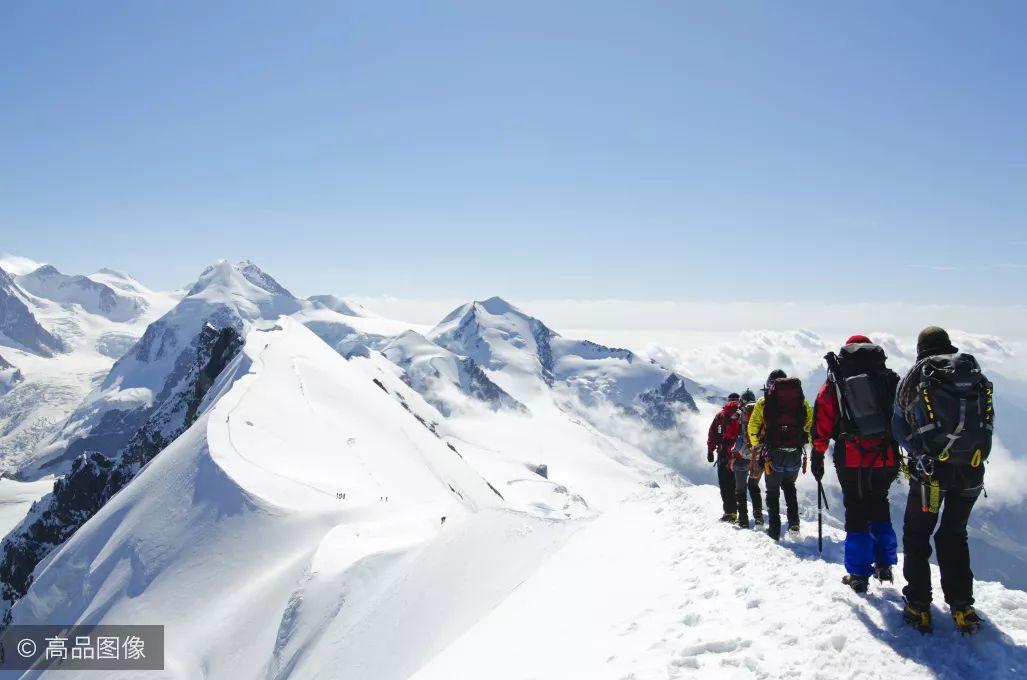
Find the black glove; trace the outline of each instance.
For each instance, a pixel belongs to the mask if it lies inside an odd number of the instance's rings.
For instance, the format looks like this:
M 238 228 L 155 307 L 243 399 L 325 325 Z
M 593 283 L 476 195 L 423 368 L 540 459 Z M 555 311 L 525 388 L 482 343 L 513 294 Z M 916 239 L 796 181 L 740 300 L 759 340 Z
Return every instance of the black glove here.
M 714 462 L 714 455 L 712 451 L 708 451 L 707 461 L 710 463 Z
M 811 464 L 811 472 L 816 481 L 820 482 L 824 475 L 825 469 L 825 465 L 824 461 L 825 455 L 823 452 L 814 452 L 812 453 Z

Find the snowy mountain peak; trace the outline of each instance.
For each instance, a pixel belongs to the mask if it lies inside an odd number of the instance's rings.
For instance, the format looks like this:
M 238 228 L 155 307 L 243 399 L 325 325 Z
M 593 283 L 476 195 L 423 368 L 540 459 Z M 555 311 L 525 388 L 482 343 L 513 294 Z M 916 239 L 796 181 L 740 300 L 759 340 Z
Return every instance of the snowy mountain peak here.
M 249 299 L 265 297 L 269 295 L 295 300 L 294 296 L 273 278 L 248 259 L 233 264 L 225 260 L 219 260 L 205 269 L 187 293 L 187 297 L 214 294 L 240 295 Z
M 482 301 L 477 301 L 463 305 L 452 312 L 427 335 L 430 340 L 456 354 L 470 358 L 484 368 L 496 371 L 508 370 L 512 373 L 539 377 L 550 386 L 553 381 L 553 360 L 550 343 L 558 335 L 539 320 L 530 316 L 498 296 Z
M 516 314 L 527 317 L 523 312 L 501 297 L 494 296 L 482 301 L 477 301 L 473 304 L 480 307 L 489 313 L 495 315 Z
M 61 274 L 55 266 L 48 264 L 44 264 L 33 271 L 31 274 L 35 274 L 36 276 L 43 277 L 59 276 Z

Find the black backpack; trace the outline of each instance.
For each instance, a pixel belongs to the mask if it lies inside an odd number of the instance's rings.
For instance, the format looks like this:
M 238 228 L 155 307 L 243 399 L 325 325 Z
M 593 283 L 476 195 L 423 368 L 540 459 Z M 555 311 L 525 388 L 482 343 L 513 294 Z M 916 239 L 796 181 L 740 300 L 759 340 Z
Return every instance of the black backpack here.
M 984 376 L 976 359 L 971 354 L 955 353 L 928 357 L 918 362 L 902 382 L 899 391 L 899 407 L 912 431 L 911 441 L 920 449 L 914 453 L 926 455 L 940 462 L 978 467 L 988 458 L 992 445 L 994 415 L 993 384 Z
M 805 428 L 806 414 L 806 404 L 800 380 L 796 378 L 784 378 L 773 381 L 767 389 L 764 405 L 765 442 L 770 449 L 789 448 L 799 448 L 808 442 Z
M 828 368 L 828 380 L 833 383 L 835 394 L 839 404 L 839 431 L 835 433 L 838 438 L 850 437 L 890 439 L 890 420 L 899 378 L 897 374 L 886 366 L 887 356 L 881 347 L 870 343 L 851 343 L 843 347 L 837 355 L 832 352 L 825 356 Z

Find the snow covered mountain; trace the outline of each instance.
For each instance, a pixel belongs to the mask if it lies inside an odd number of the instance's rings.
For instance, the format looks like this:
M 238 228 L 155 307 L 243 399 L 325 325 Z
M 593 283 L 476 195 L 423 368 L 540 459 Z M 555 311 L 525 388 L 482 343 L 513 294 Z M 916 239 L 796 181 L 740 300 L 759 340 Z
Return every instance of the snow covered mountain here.
M 181 302 L 150 326 L 131 350 L 115 363 L 102 383 L 89 395 L 34 462 L 35 469 L 21 469 L 22 476 L 31 477 L 45 473 L 65 475 L 4 542 L 0 574 L 5 599 L 10 602 L 24 594 L 36 564 L 71 535 L 137 474 L 138 470 L 186 430 L 196 420 L 201 400 L 226 364 L 233 359 L 252 324 L 297 311 L 301 305 L 287 290 L 249 261 L 232 264 L 223 261 L 206 268 Z
M 92 278 L 80 275 L 69 276 L 61 273 L 51 265 L 45 265 L 30 273 L 14 279 L 22 289 L 38 297 L 62 304 L 76 304 L 81 306 L 85 311 L 103 316 L 113 321 L 125 322 L 137 317 L 145 311 L 147 304 L 142 296 L 130 294 L 129 281 L 124 279 L 126 287 L 116 289 Z M 118 278 L 117 273 L 108 270 L 100 275 L 105 279 Z
M 40 356 L 49 357 L 65 349 L 63 342 L 41 326 L 29 308 L 29 298 L 7 272 L 0 268 L 0 344 L 33 353 Z
M 426 335 L 429 340 L 457 355 L 469 358 L 485 370 L 489 377 L 508 393 L 531 408 L 533 402 L 555 390 L 563 398 L 587 413 L 607 404 L 621 412 L 638 415 L 657 428 L 668 429 L 674 426 L 678 411 L 696 411 L 696 404 L 684 379 L 672 372 L 625 349 L 610 348 L 592 342 L 564 338 L 537 319 L 526 314 L 501 298 L 494 297 L 487 300 L 469 303 L 454 310 Z
M 382 349 L 382 353 L 391 361 L 404 370 L 408 383 L 444 414 L 448 416 L 465 404 L 468 397 L 493 409 L 511 409 L 524 412 L 526 408 L 489 378 L 472 358 L 459 356 L 432 342 L 419 333 L 411 330 L 400 335 Z
M 113 455 L 129 442 L 148 417 L 166 407 L 169 402 L 178 404 L 193 387 L 190 381 L 203 350 L 201 341 L 208 326 L 219 331 L 230 326 L 242 337 L 253 321 L 272 320 L 299 310 L 301 303 L 272 278 L 248 261 L 233 264 L 221 261 L 205 269 L 183 299 L 163 316 L 148 326 L 140 339 L 116 362 L 103 380 L 70 416 L 59 433 L 42 449 L 32 469 L 20 470 L 24 477 L 39 473 L 60 473 L 68 469 L 74 459 L 87 450 Z M 169 433 L 183 428 L 182 414 L 179 410 L 177 418 L 167 424 Z
M 159 620 L 168 628 L 167 670 L 180 677 L 304 677 L 296 668 L 332 653 L 341 639 L 350 649 L 365 635 L 352 638 L 352 628 L 369 609 L 387 610 L 381 600 L 389 591 L 425 594 L 424 585 L 448 566 L 447 549 L 479 538 L 489 525 L 470 517 L 503 506 L 498 494 L 452 449 L 409 414 L 390 393 L 403 383 L 376 384 L 293 319 L 281 318 L 278 323 L 255 325 L 244 348 L 211 388 L 196 422 L 39 569 L 30 591 L 12 612 L 15 623 L 61 620 Z M 506 582 L 523 576 L 524 567 L 507 567 Z M 403 582 L 403 576 L 419 573 L 421 579 Z M 239 654 L 223 654 L 230 641 Z
M 8 389 L 0 389 L 0 468 L 10 473 L 30 465 L 38 449 L 59 430 L 63 421 L 111 368 L 112 364 L 138 340 L 147 324 L 174 305 L 174 296 L 152 291 L 126 275 L 104 269 L 88 277 L 58 275 L 55 279 L 45 275 L 51 268 L 24 258 L 5 256 L 1 262 L 16 268 L 16 276 L 7 278 L 3 287 L 11 293 L 0 323 L 31 330 L 29 335 L 37 340 L 36 349 L 0 338 L 5 360 L 19 369 L 17 383 L 7 382 Z M 117 300 L 109 310 L 136 308 L 140 312 L 126 321 L 111 320 L 92 304 L 111 299 L 112 294 Z M 60 298 L 63 291 L 64 301 L 56 301 L 27 292 L 17 283 L 25 280 L 33 290 Z M 72 283 L 49 292 L 32 286 L 46 281 Z M 69 300 L 79 293 L 90 291 L 96 296 L 82 299 L 86 306 Z

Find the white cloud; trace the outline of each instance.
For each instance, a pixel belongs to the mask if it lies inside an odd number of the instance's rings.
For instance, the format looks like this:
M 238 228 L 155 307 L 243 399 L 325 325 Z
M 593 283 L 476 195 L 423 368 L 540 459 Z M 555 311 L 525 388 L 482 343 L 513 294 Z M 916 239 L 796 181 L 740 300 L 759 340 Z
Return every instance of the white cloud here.
M 29 258 L 5 253 L 0 253 L 0 267 L 9 274 L 16 276 L 27 274 L 37 269 L 44 264 L 33 260 Z

